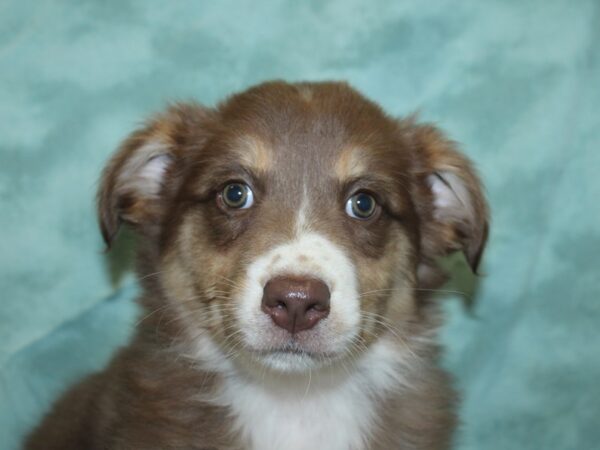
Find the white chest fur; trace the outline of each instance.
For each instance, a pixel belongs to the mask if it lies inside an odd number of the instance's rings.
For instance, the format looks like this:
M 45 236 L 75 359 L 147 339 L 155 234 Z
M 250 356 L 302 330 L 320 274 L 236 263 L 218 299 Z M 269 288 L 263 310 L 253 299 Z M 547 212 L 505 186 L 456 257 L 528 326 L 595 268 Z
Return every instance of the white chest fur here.
M 363 450 L 377 419 L 378 409 L 382 398 L 389 394 L 391 389 L 397 390 L 406 384 L 399 369 L 402 365 L 399 359 L 401 355 L 392 343 L 382 340 L 359 362 L 353 368 L 347 367 L 336 373 L 321 374 L 320 380 L 314 375 L 310 381 L 307 376 L 302 384 L 263 380 L 264 383 L 246 380 L 235 376 L 227 379 L 219 400 L 231 407 L 237 424 L 248 447 L 254 450 L 312 450 L 317 449 L 340 450 Z

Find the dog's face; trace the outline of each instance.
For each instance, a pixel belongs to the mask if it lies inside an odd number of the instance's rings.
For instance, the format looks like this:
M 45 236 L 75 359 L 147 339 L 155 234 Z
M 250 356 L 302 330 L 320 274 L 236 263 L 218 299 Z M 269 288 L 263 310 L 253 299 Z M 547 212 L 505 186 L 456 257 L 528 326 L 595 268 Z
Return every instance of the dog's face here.
M 188 341 L 203 349 L 212 345 L 220 353 L 247 365 L 283 371 L 308 370 L 358 356 L 369 349 L 385 332 L 407 340 L 421 314 L 417 293 L 435 273 L 434 259 L 451 251 L 463 250 L 470 264 L 476 268 L 487 234 L 486 208 L 477 179 L 468 163 L 435 128 L 392 119 L 344 83 L 276 83 L 264 84 L 229 99 L 214 110 L 194 105 L 178 105 L 156 118 L 126 141 L 105 171 L 99 197 L 101 226 L 109 243 L 122 221 L 132 224 L 143 235 L 145 273 L 153 279 L 152 287 L 173 312 Z

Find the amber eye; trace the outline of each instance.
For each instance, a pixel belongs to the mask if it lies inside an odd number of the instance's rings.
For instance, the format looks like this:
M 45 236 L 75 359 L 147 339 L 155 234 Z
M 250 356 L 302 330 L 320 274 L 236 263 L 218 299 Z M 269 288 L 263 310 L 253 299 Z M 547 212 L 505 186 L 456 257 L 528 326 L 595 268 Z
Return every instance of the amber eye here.
M 237 209 L 245 209 L 250 207 L 254 202 L 253 192 L 247 184 L 241 183 L 230 183 L 223 189 L 221 196 L 226 206 Z
M 373 215 L 375 211 L 377 204 L 375 200 L 372 196 L 368 194 L 363 192 L 359 192 L 348 199 L 345 210 L 347 214 L 351 217 L 359 219 L 367 219 Z

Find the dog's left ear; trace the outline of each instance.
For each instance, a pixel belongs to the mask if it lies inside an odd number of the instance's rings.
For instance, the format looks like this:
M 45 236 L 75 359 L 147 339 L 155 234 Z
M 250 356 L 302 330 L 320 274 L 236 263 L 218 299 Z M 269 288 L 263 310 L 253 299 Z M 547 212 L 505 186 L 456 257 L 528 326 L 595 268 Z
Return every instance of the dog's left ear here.
M 463 252 L 473 272 L 477 272 L 481 257 L 488 237 L 489 219 L 488 207 L 484 195 L 482 185 L 472 165 L 467 158 L 457 151 L 455 144 L 451 141 L 437 128 L 431 125 L 419 125 L 410 120 L 405 125 L 414 147 L 417 164 L 415 172 L 417 183 L 417 190 L 416 194 L 419 198 L 416 205 L 422 219 L 421 234 L 421 250 L 428 263 L 439 257 L 458 250 Z

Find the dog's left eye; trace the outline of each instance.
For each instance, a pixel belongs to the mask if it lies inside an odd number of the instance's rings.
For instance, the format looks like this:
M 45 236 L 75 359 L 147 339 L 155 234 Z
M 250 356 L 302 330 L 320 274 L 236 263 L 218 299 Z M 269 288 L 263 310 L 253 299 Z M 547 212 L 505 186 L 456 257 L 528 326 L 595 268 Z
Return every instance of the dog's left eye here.
M 359 192 L 348 199 L 345 210 L 347 214 L 351 217 L 359 219 L 368 219 L 374 214 L 377 204 L 374 198 L 370 195 L 364 192 Z
M 247 184 L 243 183 L 231 183 L 224 188 L 221 194 L 222 199 L 226 206 L 236 209 L 245 209 L 250 207 L 254 202 L 253 192 Z

